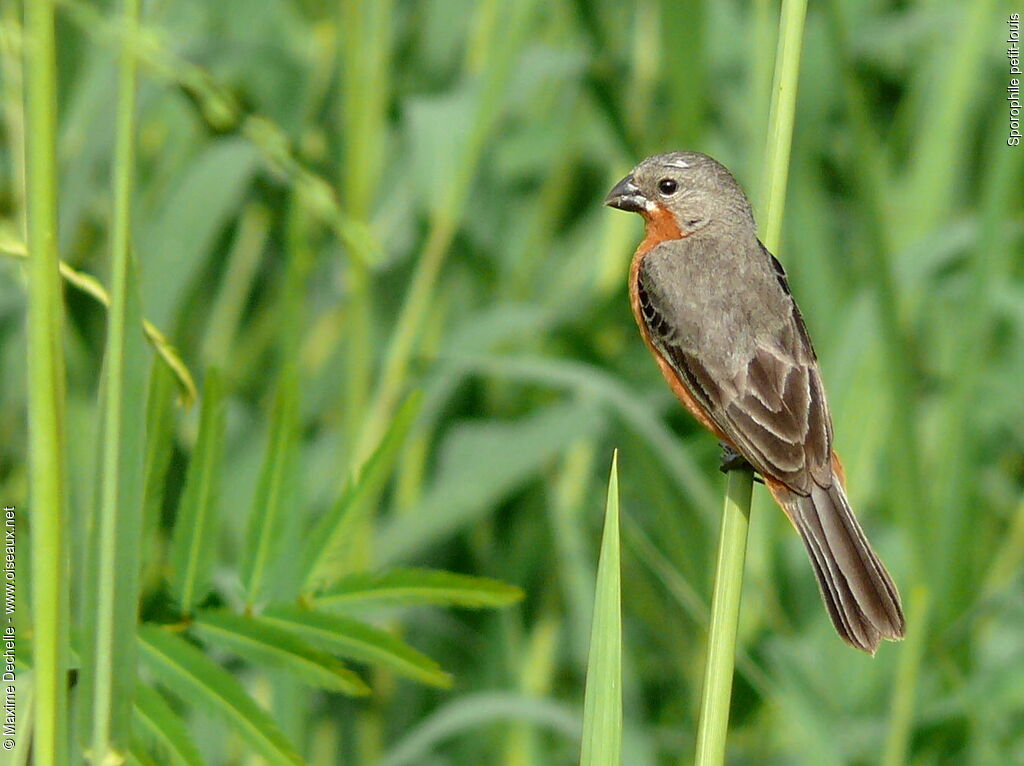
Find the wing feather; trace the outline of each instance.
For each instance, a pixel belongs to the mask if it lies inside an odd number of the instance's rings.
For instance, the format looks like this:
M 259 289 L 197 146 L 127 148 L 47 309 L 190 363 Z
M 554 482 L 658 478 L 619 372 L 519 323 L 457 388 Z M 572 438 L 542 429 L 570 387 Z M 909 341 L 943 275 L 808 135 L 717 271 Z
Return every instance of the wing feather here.
M 679 321 L 673 321 L 673 313 L 680 309 L 663 298 L 646 269 L 639 269 L 637 286 L 643 320 L 654 344 L 716 425 L 730 438 L 736 448 L 759 472 L 774 477 L 799 494 L 810 493 L 812 479 L 825 487 L 831 484 L 831 425 L 814 349 L 779 262 L 764 249 L 783 295 L 778 297 L 788 305 L 788 314 L 771 333 L 757 333 L 747 358 L 717 358 L 700 344 L 684 343 Z

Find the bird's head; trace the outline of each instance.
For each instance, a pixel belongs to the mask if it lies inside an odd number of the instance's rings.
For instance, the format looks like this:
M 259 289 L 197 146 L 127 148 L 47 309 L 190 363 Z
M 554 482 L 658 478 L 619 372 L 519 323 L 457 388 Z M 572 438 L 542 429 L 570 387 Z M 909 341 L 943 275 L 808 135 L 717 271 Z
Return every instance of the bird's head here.
M 603 203 L 617 209 L 640 213 L 650 226 L 655 225 L 663 229 L 676 228 L 681 236 L 687 236 L 708 226 L 755 231 L 750 204 L 740 186 L 726 168 L 712 158 L 698 152 L 671 152 L 651 156 L 641 162 L 611 190 Z

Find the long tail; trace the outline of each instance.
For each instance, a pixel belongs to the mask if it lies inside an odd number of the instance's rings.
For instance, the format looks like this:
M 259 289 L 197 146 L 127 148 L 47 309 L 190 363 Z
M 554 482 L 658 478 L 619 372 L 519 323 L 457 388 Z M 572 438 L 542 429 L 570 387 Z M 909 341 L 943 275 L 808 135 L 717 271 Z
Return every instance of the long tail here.
M 905 620 L 898 592 L 890 576 L 868 542 L 850 507 L 839 479 L 834 474 L 831 488 L 822 488 L 812 483 L 813 489 L 808 496 L 797 495 L 775 481 L 768 480 L 769 489 L 790 518 L 800 535 L 811 559 L 825 606 L 840 637 L 855 648 L 874 654 L 881 639 L 900 640 L 905 634 Z

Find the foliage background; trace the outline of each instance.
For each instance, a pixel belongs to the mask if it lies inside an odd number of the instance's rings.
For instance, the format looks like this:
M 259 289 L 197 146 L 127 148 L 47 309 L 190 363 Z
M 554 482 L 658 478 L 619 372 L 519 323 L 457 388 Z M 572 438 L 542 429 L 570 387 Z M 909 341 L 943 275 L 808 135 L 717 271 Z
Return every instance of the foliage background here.
M 673 403 L 631 323 L 623 281 L 640 222 L 600 207 L 603 194 L 632 164 L 650 152 L 685 147 L 708 152 L 729 166 L 757 201 L 778 11 L 776 3 L 486 0 L 179 2 L 144 5 L 134 229 L 143 314 L 168 336 L 200 383 L 217 367 L 224 378 L 226 431 L 213 549 L 215 602 L 237 599 L 246 535 L 283 369 L 297 371 L 297 438 L 282 540 L 302 540 L 414 388 L 424 391 L 424 406 L 358 539 L 359 566 L 425 565 L 500 579 L 525 589 L 525 601 L 500 613 L 415 610 L 400 615 L 403 636 L 454 675 L 454 690 L 431 690 L 374 670 L 368 701 L 308 690 L 280 672 L 226 660 L 310 763 L 549 764 L 575 760 L 601 514 L 612 447 L 619 447 L 623 524 L 625 764 L 684 763 L 692 750 L 721 481 L 715 444 Z M 781 258 L 818 348 L 855 506 L 900 586 L 909 610 L 909 639 L 871 659 L 847 649 L 831 632 L 800 545 L 761 491 L 755 497 L 730 748 L 735 764 L 1006 763 L 1024 761 L 1024 406 L 1024 280 L 1021 149 L 1008 147 L 1006 7 L 994 2 L 831 2 L 810 4 Z M 110 7 L 71 0 L 59 10 L 60 254 L 64 262 L 106 281 L 117 28 Z M 79 524 L 91 507 L 105 311 L 80 291 L 65 291 L 71 524 Z M 23 509 L 26 490 L 24 281 L 20 262 L 5 258 L 0 286 L 0 497 Z M 2 216 L 6 251 L 22 237 L 22 106 L 18 8 L 3 4 Z M 175 410 L 166 479 L 144 552 L 143 615 L 162 615 L 167 548 L 198 426 L 196 408 Z M 237 740 L 217 721 L 179 707 L 208 763 L 247 763 Z M 83 529 L 72 526 L 72 561 L 82 561 Z

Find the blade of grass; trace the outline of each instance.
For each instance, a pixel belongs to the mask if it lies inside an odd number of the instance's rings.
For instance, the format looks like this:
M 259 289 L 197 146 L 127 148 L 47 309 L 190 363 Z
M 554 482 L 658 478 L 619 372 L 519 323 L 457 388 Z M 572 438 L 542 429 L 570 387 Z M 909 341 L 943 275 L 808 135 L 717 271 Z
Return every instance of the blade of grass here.
M 216 535 L 215 517 L 218 497 L 218 485 L 221 473 L 224 412 L 219 374 L 211 368 L 208 372 L 204 389 L 197 443 L 189 466 L 183 494 L 180 501 L 171 546 L 171 592 L 186 615 L 204 594 L 210 566 L 210 557 Z
M 554 457 L 561 454 L 580 438 L 592 437 L 604 426 L 604 418 L 587 402 L 570 402 L 545 408 L 516 421 L 487 421 L 459 425 L 442 444 L 442 457 L 436 474 L 418 507 L 395 516 L 380 528 L 377 538 L 376 560 L 378 564 L 392 565 L 441 540 L 495 511 L 502 499 L 537 476 Z
M 246 692 L 237 679 L 209 659 L 198 649 L 180 637 L 162 628 L 147 626 L 139 630 L 140 653 L 147 666 L 160 681 L 179 698 L 204 709 L 229 723 L 245 740 L 271 764 L 289 766 L 301 765 L 303 761 L 272 719 Z
M 386 156 L 388 130 L 387 120 L 392 8 L 394 0 L 378 0 L 374 2 L 347 2 L 340 5 L 338 16 L 338 34 L 342 42 L 340 46 L 341 89 L 342 155 L 341 200 L 352 217 L 369 228 L 378 183 Z M 372 329 L 373 306 L 371 284 L 372 274 L 362 259 L 354 258 L 348 261 L 348 285 L 346 352 L 348 361 L 344 386 L 347 443 L 353 446 L 358 438 L 368 398 L 373 368 Z
M 427 763 L 432 749 L 444 740 L 485 724 L 522 720 L 547 729 L 566 738 L 576 739 L 579 734 L 578 715 L 552 699 L 516 694 L 489 692 L 479 692 L 463 695 L 437 710 L 417 725 L 405 731 L 374 766 L 410 766 Z
M 141 735 L 159 745 L 165 756 L 170 758 L 173 763 L 188 766 L 203 766 L 204 762 L 200 753 L 190 737 L 184 722 L 177 716 L 170 706 L 156 690 L 147 685 L 139 684 L 136 690 L 135 701 L 134 720 L 136 727 L 136 738 Z
M 157 535 L 167 476 L 174 445 L 174 411 L 172 405 L 172 397 L 174 382 L 169 368 L 160 364 L 152 364 L 146 397 L 146 423 L 145 428 L 146 442 L 144 464 L 143 499 L 143 545 L 148 548 L 153 538 Z M 151 570 L 156 563 L 147 561 L 145 569 Z
M 466 356 L 454 354 L 446 357 L 472 371 L 521 380 L 541 382 L 550 385 L 571 388 L 603 400 L 616 411 L 620 418 L 650 445 L 652 453 L 664 462 L 671 476 L 699 513 L 714 501 L 714 490 L 689 452 L 681 446 L 660 418 L 655 416 L 643 402 L 644 398 L 640 393 L 623 385 L 615 378 L 595 366 L 558 359 L 536 356 Z M 714 517 L 705 510 L 704 515 L 710 525 Z
M 440 688 L 451 688 L 452 677 L 443 671 L 434 660 L 416 650 L 394 635 L 371 625 L 347 617 L 304 609 L 295 604 L 270 608 L 263 615 L 264 619 L 298 635 L 332 654 L 388 668 L 403 676 Z
M 294 456 L 298 436 L 297 427 L 298 391 L 293 368 L 289 365 L 282 374 L 275 400 L 266 453 L 249 522 L 247 541 L 241 564 L 241 577 L 246 589 L 246 604 L 250 609 L 263 597 L 279 554 L 286 514 L 295 510 L 290 501 L 288 487 L 294 468 Z
M 580 766 L 618 766 L 622 760 L 622 660 L 619 513 L 617 458 L 617 451 L 613 457 L 609 480 L 604 531 L 598 568 L 594 610 L 586 683 L 583 720 L 583 732 Z
M 192 626 L 196 634 L 212 644 L 218 645 L 261 666 L 268 666 L 285 670 L 294 678 L 315 687 L 340 692 L 352 696 L 364 696 L 370 694 L 370 689 L 357 674 L 329 654 L 313 647 L 297 635 L 260 616 L 244 616 L 222 611 L 204 611 L 197 614 Z
M 53 0 L 41 0 L 24 5 L 26 197 L 28 243 L 32 256 L 29 260 L 28 310 L 28 454 L 31 507 L 32 598 L 34 669 L 36 691 L 32 757 L 39 766 L 53 766 L 67 762 L 67 702 L 68 610 L 66 494 L 64 444 L 65 376 L 62 327 L 63 311 L 57 247 L 57 217 L 58 201 L 56 136 L 57 114 L 57 81 Z
M 769 250 L 777 254 L 781 243 L 782 220 L 785 204 L 796 102 L 803 32 L 807 6 L 806 0 L 784 0 L 781 8 L 780 27 L 765 154 L 764 184 L 761 199 L 764 206 L 762 224 L 762 241 Z
M 744 470 L 732 470 L 729 474 L 715 578 L 706 662 L 698 727 L 695 762 L 696 766 L 717 766 L 724 764 L 735 659 L 735 650 L 752 488 L 752 473 Z
M 258 276 L 261 259 L 269 233 L 271 217 L 269 211 L 259 203 L 249 203 L 243 211 L 225 269 L 225 274 L 213 302 L 203 342 L 201 355 L 208 365 L 226 366 L 230 360 L 230 351 L 243 315 L 249 295 Z
M 406 569 L 393 569 L 381 571 L 357 573 L 344 578 L 329 589 L 310 599 L 319 608 L 343 610 L 370 605 L 420 605 L 427 604 L 473 608 L 501 607 L 512 604 L 522 599 L 523 593 L 520 589 L 492 579 L 458 574 L 436 570 Z
M 312 533 L 302 558 L 304 565 L 302 585 L 304 591 L 311 591 L 331 582 L 344 573 L 348 551 L 352 544 L 352 530 L 359 525 L 363 510 L 368 506 L 368 498 L 378 491 L 387 477 L 398 452 L 419 412 L 422 396 L 416 391 L 407 400 L 396 415 L 380 442 L 364 464 L 354 471 L 335 504 L 318 522 Z
M 130 714 L 135 688 L 135 635 L 143 505 L 145 381 L 145 363 L 138 289 L 131 248 L 131 207 L 135 158 L 136 58 L 126 42 L 120 50 L 113 186 L 113 215 L 111 225 L 111 288 L 102 400 L 100 504 L 97 515 L 90 573 L 95 575 L 94 585 L 86 591 L 90 600 L 95 598 L 95 615 L 85 640 L 89 650 L 83 665 L 83 688 L 91 715 L 85 717 L 91 727 L 91 757 L 95 763 L 115 762 L 130 746 Z M 138 33 L 139 0 L 122 0 L 122 14 L 126 41 Z

